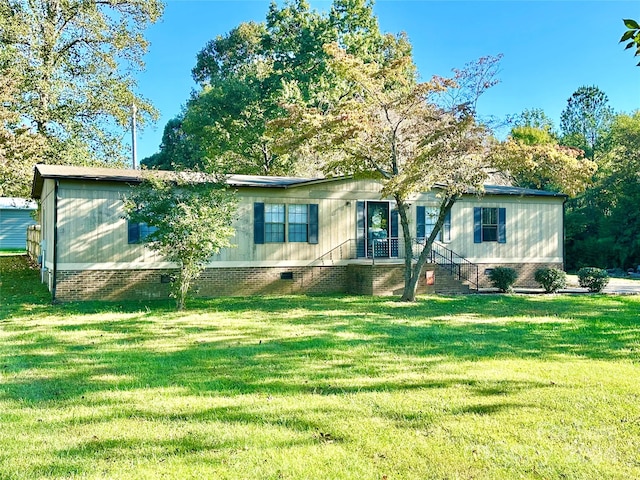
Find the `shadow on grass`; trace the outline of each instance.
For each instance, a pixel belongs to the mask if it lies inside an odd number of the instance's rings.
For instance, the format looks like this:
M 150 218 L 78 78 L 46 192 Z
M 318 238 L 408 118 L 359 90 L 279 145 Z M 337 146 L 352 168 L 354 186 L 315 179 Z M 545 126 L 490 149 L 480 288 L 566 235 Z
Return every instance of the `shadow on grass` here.
M 494 295 L 422 298 L 417 304 L 403 304 L 388 298 L 342 296 L 318 297 L 296 296 L 194 300 L 188 312 L 175 312 L 171 301 L 111 303 L 95 302 L 52 305 L 35 272 L 15 266 L 4 270 L 0 295 L 0 400 L 14 402 L 31 415 L 49 414 L 45 427 L 65 432 L 74 427 L 92 433 L 94 425 L 112 422 L 118 433 L 102 438 L 89 434 L 30 465 L 29 477 L 62 478 L 85 475 L 96 461 L 145 460 L 187 456 L 190 463 L 213 462 L 230 452 L 246 453 L 246 425 L 294 434 L 273 438 L 270 445 L 288 447 L 350 441 L 351 432 L 327 422 L 324 408 L 345 419 L 359 414 L 348 399 L 360 393 L 407 393 L 428 390 L 444 395 L 452 390 L 465 392 L 465 401 L 456 405 L 428 405 L 418 410 L 381 402 L 370 407 L 374 415 L 405 429 L 425 431 L 441 423 L 442 408 L 448 415 L 482 417 L 529 407 L 516 401 L 515 394 L 556 388 L 555 383 L 530 380 L 477 380 L 470 375 L 441 372 L 441 364 L 506 359 L 561 361 L 578 358 L 639 361 L 638 297 L 578 296 L 518 296 Z M 193 396 L 229 400 L 224 406 L 185 407 Z M 134 431 L 141 423 L 167 429 L 173 433 L 162 438 Z M 207 425 L 207 435 L 182 428 L 191 422 Z M 258 404 L 274 397 L 285 407 L 265 409 Z M 219 435 L 217 429 L 239 431 L 236 435 Z M 5 416 L 3 422 L 9 427 L 20 420 Z M 283 398 L 296 396 L 296 404 L 286 404 Z M 50 413 L 67 409 L 60 418 Z M 166 395 L 171 406 L 161 404 Z
M 193 301 L 189 312 L 173 312 L 171 302 L 80 303 L 51 306 L 43 303 L 20 303 L 11 298 L 3 298 L 3 310 L 10 313 L 0 325 L 5 335 L 0 367 L 5 375 L 0 397 L 33 402 L 69 401 L 102 391 L 181 386 L 190 394 L 244 395 L 249 394 L 315 394 L 328 395 L 427 388 L 448 388 L 450 382 L 392 381 L 409 368 L 419 378 L 444 359 L 466 361 L 506 358 L 556 359 L 565 356 L 599 359 L 638 359 L 640 336 L 637 314 L 638 301 L 633 297 L 579 296 L 484 296 L 428 297 L 415 304 L 402 304 L 391 299 L 353 296 L 303 297 L 228 298 Z M 518 388 L 536 388 L 541 385 L 496 385 L 484 386 L 486 396 Z M 17 269 L 17 278 L 29 275 Z

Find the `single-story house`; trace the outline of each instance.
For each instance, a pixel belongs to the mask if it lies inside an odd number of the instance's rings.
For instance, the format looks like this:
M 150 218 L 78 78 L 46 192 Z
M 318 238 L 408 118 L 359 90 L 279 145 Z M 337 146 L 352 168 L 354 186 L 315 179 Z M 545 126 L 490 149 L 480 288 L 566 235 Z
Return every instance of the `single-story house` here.
M 381 183 L 375 180 L 346 178 L 303 178 L 232 175 L 226 181 L 237 191 L 238 205 L 233 248 L 225 249 L 212 258 L 195 286 L 199 296 L 346 292 L 368 294 L 392 294 L 401 292 L 403 284 L 403 266 L 405 255 L 415 255 L 433 228 L 438 201 L 433 191 L 414 196 L 410 206 L 411 236 L 415 237 L 414 252 L 405 252 L 398 218 L 393 199 L 381 198 Z M 122 197 L 144 179 L 142 171 L 48 165 L 38 165 L 35 170 L 32 196 L 40 201 L 42 276 L 55 298 L 61 300 L 166 298 L 176 265 L 167 262 L 143 243 L 144 225 L 131 224 L 126 218 Z M 487 274 L 495 266 L 509 266 L 519 271 L 518 285 L 534 287 L 533 274 L 540 267 L 563 268 L 564 194 L 502 186 L 486 186 L 484 195 L 466 194 L 453 206 L 420 284 L 420 292 L 446 292 L 459 287 L 472 290 L 489 285 Z
M 32 214 L 37 208 L 37 204 L 34 200 L 12 197 L 0 197 L 0 250 L 15 249 L 21 249 L 26 250 L 27 242 L 27 230 L 29 226 L 37 224 Z

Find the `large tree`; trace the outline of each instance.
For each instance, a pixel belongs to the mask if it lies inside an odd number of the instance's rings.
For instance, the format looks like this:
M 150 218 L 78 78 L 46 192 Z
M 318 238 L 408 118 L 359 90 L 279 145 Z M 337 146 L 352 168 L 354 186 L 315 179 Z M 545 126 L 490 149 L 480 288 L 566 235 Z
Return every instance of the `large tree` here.
M 561 122 L 562 144 L 582 149 L 586 157 L 592 160 L 596 158 L 601 144 L 601 140 L 606 133 L 611 123 L 614 114 L 613 110 L 608 104 L 608 96 L 596 86 L 582 86 L 575 91 L 567 101 L 567 105 L 561 114 Z
M 142 59 L 148 45 L 143 36 L 144 29 L 161 16 L 163 6 L 160 0 L 0 0 L 0 48 L 11 55 L 0 66 L 4 74 L 9 71 L 15 75 L 19 101 L 12 105 L 26 127 L 47 139 L 42 160 L 60 163 L 78 163 L 97 160 L 107 162 L 124 159 L 123 130 L 128 128 L 132 105 L 136 105 L 142 122 L 156 113 L 149 102 L 135 94 L 135 83 L 132 72 L 143 67 Z
M 12 108 L 19 99 L 19 95 L 16 88 L 15 76 L 0 73 L 0 196 L 28 197 L 30 190 L 33 175 L 32 166 L 42 159 L 42 152 L 45 143 L 43 137 L 30 129 L 21 122 L 20 115 Z
M 436 105 L 436 96 L 455 84 L 449 80 L 438 78 L 422 83 L 416 82 L 416 71 L 405 38 L 387 35 L 385 39 L 388 51 L 394 53 L 386 59 L 366 62 L 333 44 L 326 46 L 331 68 L 342 81 L 339 99 L 326 108 L 310 108 L 301 104 L 293 104 L 288 107 L 290 116 L 286 122 L 276 122 L 275 128 L 287 128 L 294 142 L 302 142 L 328 157 L 324 169 L 330 173 L 380 178 L 383 186 L 382 195 L 394 198 L 402 226 L 405 257 L 405 285 L 402 300 L 414 301 L 419 276 L 445 217 L 459 196 L 468 190 L 481 190 L 485 177 L 483 151 L 487 131 L 475 121 L 470 109 L 463 105 L 449 111 Z M 409 202 L 415 193 L 436 189 L 441 205 L 436 227 L 425 243 L 416 264 L 411 261 L 415 243 L 409 229 Z M 405 52 L 399 58 L 396 52 Z
M 609 173 L 601 182 L 598 191 L 600 197 L 601 211 L 596 213 L 600 218 L 599 251 L 603 253 L 609 266 L 615 266 L 623 268 L 636 267 L 640 264 L 640 198 L 640 110 L 632 114 L 621 114 L 616 116 L 611 126 L 610 132 L 604 140 L 608 147 L 606 155 L 608 157 Z
M 419 276 L 449 211 L 460 196 L 471 191 L 481 193 L 489 171 L 497 165 L 506 170 L 522 160 L 511 155 L 490 155 L 496 147 L 487 128 L 476 121 L 474 107 L 482 88 L 469 95 L 459 95 L 465 102 L 456 104 L 441 101 L 442 94 L 460 85 L 454 80 L 435 77 L 429 82 L 418 82 L 415 67 L 405 38 L 387 35 L 385 41 L 392 55 L 379 61 L 365 61 L 344 51 L 336 44 L 326 45 L 332 70 L 340 80 L 338 100 L 325 108 L 312 108 L 303 104 L 288 105 L 289 116 L 287 120 L 273 122 L 273 128 L 286 129 L 290 139 L 282 148 L 291 148 L 300 142 L 325 156 L 326 173 L 378 178 L 382 184 L 382 196 L 394 198 L 401 223 L 405 256 L 405 283 L 402 300 L 414 302 Z M 409 223 L 409 205 L 415 194 L 433 190 L 440 202 L 436 225 L 429 237 L 419 244 L 413 240 Z M 476 74 L 465 74 L 469 85 L 479 84 L 472 81 L 474 75 L 484 79 L 480 84 L 489 86 L 494 83 L 481 66 L 492 67 L 496 64 L 484 60 L 465 69 Z M 547 155 L 540 159 L 533 155 L 539 162 L 531 167 L 538 171 L 546 162 L 558 164 L 559 155 Z M 417 260 L 412 253 L 416 246 L 418 250 Z M 567 173 L 576 173 L 571 167 Z
M 187 166 L 213 171 L 259 174 L 308 174 L 317 168 L 309 155 L 303 160 L 289 152 L 276 150 L 279 133 L 268 128 L 270 122 L 287 115 L 280 105 L 291 96 L 310 105 L 330 105 L 335 94 L 335 78 L 327 65 L 327 56 L 322 47 L 326 42 L 337 42 L 353 54 L 365 59 L 378 59 L 385 55 L 385 47 L 370 0 L 335 0 L 327 14 L 312 10 L 305 0 L 286 2 L 282 7 L 272 4 L 263 23 L 242 23 L 227 34 L 211 40 L 198 55 L 193 75 L 200 87 L 188 102 L 184 113 L 174 123 L 180 125 L 180 132 L 162 145 L 160 154 L 142 161 L 149 166 L 166 165 L 170 152 L 185 150 L 179 144 L 191 144 L 190 155 L 184 162 Z

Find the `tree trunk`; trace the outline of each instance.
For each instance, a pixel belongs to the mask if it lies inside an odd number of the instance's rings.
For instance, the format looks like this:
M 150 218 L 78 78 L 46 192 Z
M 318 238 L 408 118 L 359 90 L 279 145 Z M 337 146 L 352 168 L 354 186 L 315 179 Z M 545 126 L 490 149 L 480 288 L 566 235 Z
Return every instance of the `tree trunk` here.
M 405 284 L 403 294 L 400 301 L 411 302 L 415 302 L 418 283 L 420 278 L 421 272 L 429 257 L 433 243 L 439 234 L 444 223 L 447 214 L 451 209 L 456 200 L 456 197 L 445 197 L 440 206 L 439 215 L 433 230 L 427 239 L 415 265 L 413 265 L 412 250 L 410 249 L 405 251 Z M 405 244 L 411 246 L 411 233 L 408 226 L 408 219 L 405 210 L 403 219 L 401 214 Z
M 405 201 L 398 196 L 394 196 L 402 228 L 405 255 L 404 264 L 405 267 L 404 272 L 404 283 L 405 285 L 401 301 L 414 301 L 411 299 L 406 298 L 407 286 L 410 284 L 412 275 L 412 257 L 413 245 L 408 216 L 408 206 Z
M 177 310 L 181 311 L 185 309 L 185 304 L 187 295 L 190 285 L 190 279 L 185 267 L 183 263 L 180 272 L 175 291 L 176 299 L 176 306 Z

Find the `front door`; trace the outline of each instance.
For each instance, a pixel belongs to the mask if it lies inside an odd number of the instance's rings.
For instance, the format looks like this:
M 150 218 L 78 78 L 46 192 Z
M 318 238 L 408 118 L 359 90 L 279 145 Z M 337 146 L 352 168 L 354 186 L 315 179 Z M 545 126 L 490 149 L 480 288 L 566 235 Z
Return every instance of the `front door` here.
M 390 202 L 378 201 L 357 201 L 356 210 L 356 244 L 357 258 L 371 258 L 375 255 L 376 258 L 393 257 L 398 257 L 398 213 L 396 209 L 392 209 Z
M 367 257 L 389 257 L 390 217 L 389 202 L 367 202 Z

